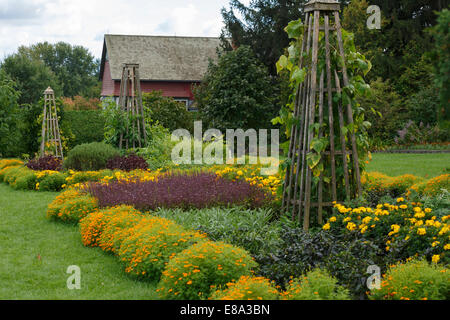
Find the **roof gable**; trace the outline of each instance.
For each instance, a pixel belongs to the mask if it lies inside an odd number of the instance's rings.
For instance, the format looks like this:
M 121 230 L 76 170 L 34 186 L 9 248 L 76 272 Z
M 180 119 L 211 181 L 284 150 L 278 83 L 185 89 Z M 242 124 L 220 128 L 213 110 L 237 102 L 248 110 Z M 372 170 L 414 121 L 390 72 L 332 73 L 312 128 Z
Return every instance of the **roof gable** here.
M 141 80 L 177 81 L 201 81 L 207 70 L 210 59 L 217 60 L 217 53 L 216 49 L 220 44 L 220 38 L 196 37 L 143 36 L 119 35 L 105 35 L 101 69 L 103 72 L 106 55 L 108 56 L 111 72 L 112 79 L 116 80 L 120 80 L 122 75 L 122 65 L 125 63 L 136 63 L 140 65 L 140 76 Z

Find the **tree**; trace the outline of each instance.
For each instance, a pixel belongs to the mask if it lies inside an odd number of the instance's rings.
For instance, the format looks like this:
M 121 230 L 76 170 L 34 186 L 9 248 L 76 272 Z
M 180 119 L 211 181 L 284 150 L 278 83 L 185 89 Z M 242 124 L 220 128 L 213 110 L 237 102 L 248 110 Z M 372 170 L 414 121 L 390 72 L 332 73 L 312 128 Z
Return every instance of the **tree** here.
M 426 30 L 436 23 L 436 10 L 441 10 L 448 6 L 449 0 L 400 0 L 396 1 L 386 0 L 369 0 L 371 5 L 377 5 L 381 8 L 382 20 L 382 30 L 369 30 L 366 26 L 368 15 L 366 11 L 369 4 L 368 0 L 354 0 L 343 10 L 343 27 L 355 34 L 355 43 L 358 50 L 365 54 L 374 66 L 371 81 L 381 76 L 382 80 L 391 79 L 395 87 L 399 86 L 396 81 L 405 71 L 420 60 L 423 54 L 433 46 L 431 37 Z M 405 94 L 404 88 L 397 88 L 400 94 Z
M 55 44 L 51 44 L 47 42 L 38 43 L 29 47 L 21 46 L 18 50 L 19 54 L 22 54 L 35 61 L 41 61 L 53 71 L 57 77 L 61 86 L 63 96 L 69 97 L 73 97 L 77 95 L 81 95 L 87 97 L 96 97 L 100 94 L 98 85 L 99 61 L 85 48 L 81 46 L 73 46 L 64 42 L 59 42 Z
M 248 7 L 243 4 L 238 0 L 230 0 L 230 10 L 222 9 L 222 15 L 225 26 L 221 35 L 222 39 L 231 38 L 234 46 L 248 45 L 252 48 L 255 55 L 268 69 L 271 75 L 275 76 L 277 75 L 275 64 L 278 59 L 283 53 L 284 48 L 288 47 L 289 41 L 284 29 L 290 21 L 295 20 L 303 16 L 303 5 L 308 1 L 304 0 L 252 0 Z M 236 16 L 235 11 L 242 15 L 242 21 Z M 223 42 L 226 48 L 227 42 Z
M 50 85 L 57 95 L 61 93 L 58 79 L 55 74 L 51 71 L 49 67 L 45 66 L 43 62 L 38 60 L 33 60 L 21 53 L 17 53 L 6 57 L 1 66 L 2 70 L 7 73 L 16 84 L 18 90 L 22 93 L 18 101 L 20 105 L 37 103 L 42 96 L 45 89 Z
M 197 104 L 202 117 L 210 126 L 220 130 L 240 128 L 245 129 L 251 128 L 255 129 L 271 127 L 270 119 L 276 114 L 273 105 L 273 92 L 270 83 L 270 77 L 267 70 L 256 58 L 249 46 L 241 46 L 240 48 L 222 55 L 217 64 L 211 63 L 201 85 L 194 90 Z
M 16 89 L 16 85 L 3 70 L 0 70 L 0 157 L 7 157 L 16 156 L 18 151 L 18 136 L 17 127 L 18 105 L 18 101 L 20 94 Z
M 434 66 L 435 82 L 440 92 L 440 106 L 437 115 L 439 122 L 450 121 L 450 113 L 449 109 L 450 101 L 450 11 L 446 9 L 439 14 L 438 22 L 432 31 L 435 41 L 435 49 L 433 53 L 435 63 Z
M 143 104 L 145 116 L 149 124 L 159 124 L 171 131 L 182 128 L 191 131 L 193 130 L 193 113 L 187 110 L 185 104 L 177 101 L 170 97 L 165 97 L 162 95 L 162 91 L 151 91 L 153 92 L 143 94 Z

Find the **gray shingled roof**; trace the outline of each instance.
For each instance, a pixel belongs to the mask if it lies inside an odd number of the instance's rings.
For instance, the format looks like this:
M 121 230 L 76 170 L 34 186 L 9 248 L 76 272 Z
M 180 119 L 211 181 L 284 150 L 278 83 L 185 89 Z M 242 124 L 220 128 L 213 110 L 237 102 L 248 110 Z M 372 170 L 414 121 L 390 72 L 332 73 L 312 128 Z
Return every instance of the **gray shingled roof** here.
M 105 35 L 105 45 L 111 70 L 111 75 L 112 79 L 119 80 L 121 79 L 123 63 L 136 63 L 140 65 L 140 76 L 141 80 L 193 81 L 201 81 L 207 69 L 210 58 L 216 61 L 217 57 L 216 49 L 220 43 L 220 38 L 196 37 L 147 36 L 119 35 Z M 103 69 L 105 53 L 103 53 L 102 64 Z

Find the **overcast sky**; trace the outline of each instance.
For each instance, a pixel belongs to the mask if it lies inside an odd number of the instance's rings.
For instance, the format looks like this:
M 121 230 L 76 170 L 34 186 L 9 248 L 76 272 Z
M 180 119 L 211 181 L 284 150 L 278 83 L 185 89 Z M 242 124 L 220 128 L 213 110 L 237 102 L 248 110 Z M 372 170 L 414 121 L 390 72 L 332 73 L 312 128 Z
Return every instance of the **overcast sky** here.
M 17 50 L 18 46 L 47 41 L 51 43 L 62 41 L 75 45 L 81 45 L 88 48 L 95 57 L 100 58 L 101 54 L 104 34 L 165 35 L 190 36 L 219 36 L 222 27 L 221 8 L 228 7 L 229 0 L 0 0 L 0 60 Z M 240 2 L 248 4 L 250 0 L 245 0 Z

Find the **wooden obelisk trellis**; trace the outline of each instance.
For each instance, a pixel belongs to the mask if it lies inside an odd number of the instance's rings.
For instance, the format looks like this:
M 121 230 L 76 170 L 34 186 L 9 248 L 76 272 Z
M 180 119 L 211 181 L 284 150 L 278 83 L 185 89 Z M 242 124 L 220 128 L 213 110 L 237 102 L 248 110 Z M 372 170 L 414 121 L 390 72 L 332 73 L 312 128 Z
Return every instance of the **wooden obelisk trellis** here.
M 131 129 L 129 121 L 127 122 L 125 134 L 121 133 L 119 144 L 120 149 L 124 148 L 126 149 L 140 147 L 144 147 L 147 142 L 143 107 L 138 64 L 124 64 L 123 69 L 120 89 L 119 106 L 126 114 L 127 119 L 131 119 Z
M 60 134 L 57 111 L 54 92 L 49 86 L 44 92 L 44 108 L 42 128 L 42 138 L 40 151 L 40 155 L 42 158 L 45 154 L 46 146 L 49 149 L 54 151 L 54 156 L 58 157 L 63 159 L 63 154 Z
M 283 195 L 283 210 L 292 214 L 292 219 L 303 219 L 303 229 L 308 230 L 310 225 L 312 208 L 317 215 L 315 220 L 321 225 L 324 207 L 332 207 L 334 201 L 341 202 L 361 194 L 361 188 L 359 162 L 355 135 L 353 131 L 349 132 L 346 128 L 352 127 L 353 121 L 352 106 L 333 102 L 333 95 L 342 93 L 342 88 L 349 84 L 347 69 L 345 64 L 343 40 L 339 14 L 340 6 L 338 2 L 333 0 L 312 0 L 305 5 L 305 18 L 303 38 L 299 66 L 307 69 L 307 75 L 304 81 L 297 90 L 294 112 L 294 118 L 299 120 L 292 126 L 288 158 L 290 163 L 286 172 Z M 321 153 L 321 162 L 326 164 L 331 177 L 325 181 L 322 173 L 316 183 L 312 183 L 312 171 L 307 162 L 307 156 L 311 151 L 311 144 L 315 133 L 309 127 L 314 123 L 319 124 L 318 138 L 328 137 L 329 147 Z M 331 48 L 335 48 L 342 62 L 339 68 L 332 62 Z M 325 62 L 320 71 L 318 65 L 320 52 L 320 60 Z M 336 150 L 335 137 L 340 145 L 340 150 Z M 335 131 L 335 119 L 337 115 L 339 125 Z M 339 159 L 340 166 L 336 167 Z M 329 39 L 334 39 L 332 44 Z M 341 194 L 340 200 L 337 194 Z

